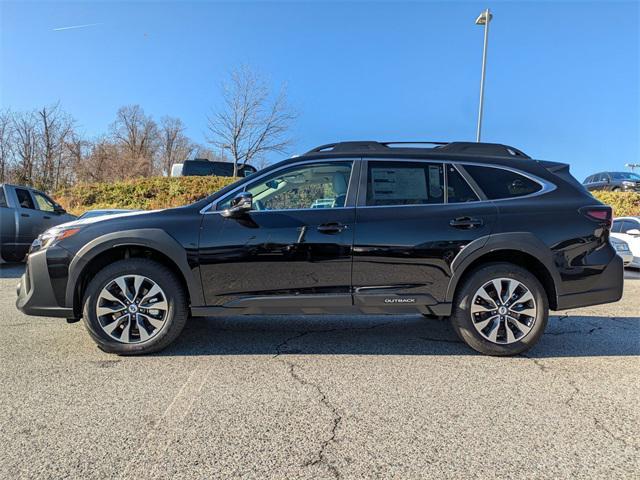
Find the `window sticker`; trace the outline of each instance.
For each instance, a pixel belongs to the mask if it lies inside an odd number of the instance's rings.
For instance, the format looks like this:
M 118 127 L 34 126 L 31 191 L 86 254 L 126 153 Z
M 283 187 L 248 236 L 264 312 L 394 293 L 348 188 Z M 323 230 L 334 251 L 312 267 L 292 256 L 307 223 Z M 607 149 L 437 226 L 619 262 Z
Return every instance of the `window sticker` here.
M 375 201 L 414 199 L 427 199 L 427 186 L 423 168 L 371 168 L 371 176 L 373 191 L 373 197 Z

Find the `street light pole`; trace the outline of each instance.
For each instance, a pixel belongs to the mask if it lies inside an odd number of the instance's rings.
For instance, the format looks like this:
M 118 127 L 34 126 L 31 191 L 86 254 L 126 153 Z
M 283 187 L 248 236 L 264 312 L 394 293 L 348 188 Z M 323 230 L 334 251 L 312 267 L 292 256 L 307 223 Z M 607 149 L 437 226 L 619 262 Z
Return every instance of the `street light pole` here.
M 484 25 L 484 36 L 483 53 L 481 77 L 480 90 L 479 112 L 478 113 L 477 132 L 476 141 L 480 143 L 481 137 L 481 132 L 483 111 L 485 78 L 486 68 L 487 50 L 488 40 L 489 24 L 493 16 L 487 8 L 484 12 L 482 12 L 475 22 L 478 25 Z

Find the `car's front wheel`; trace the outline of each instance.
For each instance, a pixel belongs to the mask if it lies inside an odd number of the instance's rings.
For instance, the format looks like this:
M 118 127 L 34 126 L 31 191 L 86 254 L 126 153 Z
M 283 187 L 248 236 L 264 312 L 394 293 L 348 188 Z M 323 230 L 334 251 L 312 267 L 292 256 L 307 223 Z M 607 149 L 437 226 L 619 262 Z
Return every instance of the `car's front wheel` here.
M 127 355 L 151 353 L 161 350 L 175 340 L 181 332 L 189 315 L 184 287 L 173 272 L 163 265 L 148 259 L 132 258 L 114 262 L 98 272 L 88 285 L 84 296 L 83 315 L 88 332 L 101 349 L 106 352 Z
M 544 288 L 533 274 L 519 266 L 507 263 L 491 263 L 481 267 L 470 274 L 457 292 L 453 314 L 451 318 L 453 327 L 459 337 L 475 350 L 488 355 L 505 356 L 514 355 L 525 352 L 537 342 L 545 330 L 548 319 L 548 302 Z

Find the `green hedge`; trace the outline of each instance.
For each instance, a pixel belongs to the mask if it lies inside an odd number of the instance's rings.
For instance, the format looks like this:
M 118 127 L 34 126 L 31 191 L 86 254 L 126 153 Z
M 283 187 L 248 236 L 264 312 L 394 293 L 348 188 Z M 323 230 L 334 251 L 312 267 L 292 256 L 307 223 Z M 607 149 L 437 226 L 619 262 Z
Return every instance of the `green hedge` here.
M 605 204 L 610 205 L 613 209 L 613 213 L 615 217 L 626 216 L 640 216 L 640 193 L 626 192 L 618 192 L 598 191 L 596 192 L 592 192 L 593 196 Z
M 54 198 L 59 202 L 69 211 L 75 214 L 82 214 L 85 210 L 107 208 L 150 209 L 164 208 L 185 205 L 196 201 L 232 183 L 233 179 L 228 177 L 156 177 L 111 183 L 79 184 L 56 192 Z M 613 206 L 614 216 L 626 216 L 631 215 L 640 216 L 640 193 L 620 192 L 593 192 L 594 196 L 604 203 Z
M 155 177 L 110 183 L 102 183 L 80 184 L 55 192 L 54 197 L 65 209 L 74 214 L 78 215 L 88 210 L 97 209 L 119 208 L 128 209 L 142 209 L 146 210 L 187 205 L 203 198 L 233 182 L 234 178 L 226 177 Z

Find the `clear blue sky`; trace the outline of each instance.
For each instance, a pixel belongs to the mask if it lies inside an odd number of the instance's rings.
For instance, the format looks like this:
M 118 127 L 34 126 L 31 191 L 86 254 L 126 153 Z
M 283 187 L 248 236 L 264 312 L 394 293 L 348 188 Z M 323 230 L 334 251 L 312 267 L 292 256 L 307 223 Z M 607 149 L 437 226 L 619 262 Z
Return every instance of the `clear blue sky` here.
M 482 47 L 482 28 L 474 25 L 474 19 L 486 5 L 492 9 L 483 140 L 513 144 L 536 158 L 569 162 L 580 181 L 593 170 L 621 170 L 627 162 L 640 162 L 639 77 L 640 14 L 638 2 L 510 2 L 335 3 L 331 2 L 276 3 L 270 2 L 207 3 L 203 2 L 0 3 L 0 104 L 16 110 L 31 109 L 59 100 L 89 137 L 106 131 L 120 105 L 137 103 L 156 118 L 166 114 L 183 118 L 193 139 L 204 142 L 206 115 L 220 102 L 218 85 L 230 68 L 241 63 L 251 64 L 277 84 L 287 82 L 290 101 L 301 114 L 294 127 L 294 154 L 319 144 L 348 139 L 413 140 L 474 140 Z M 53 28 L 99 22 L 93 27 L 58 31 Z

